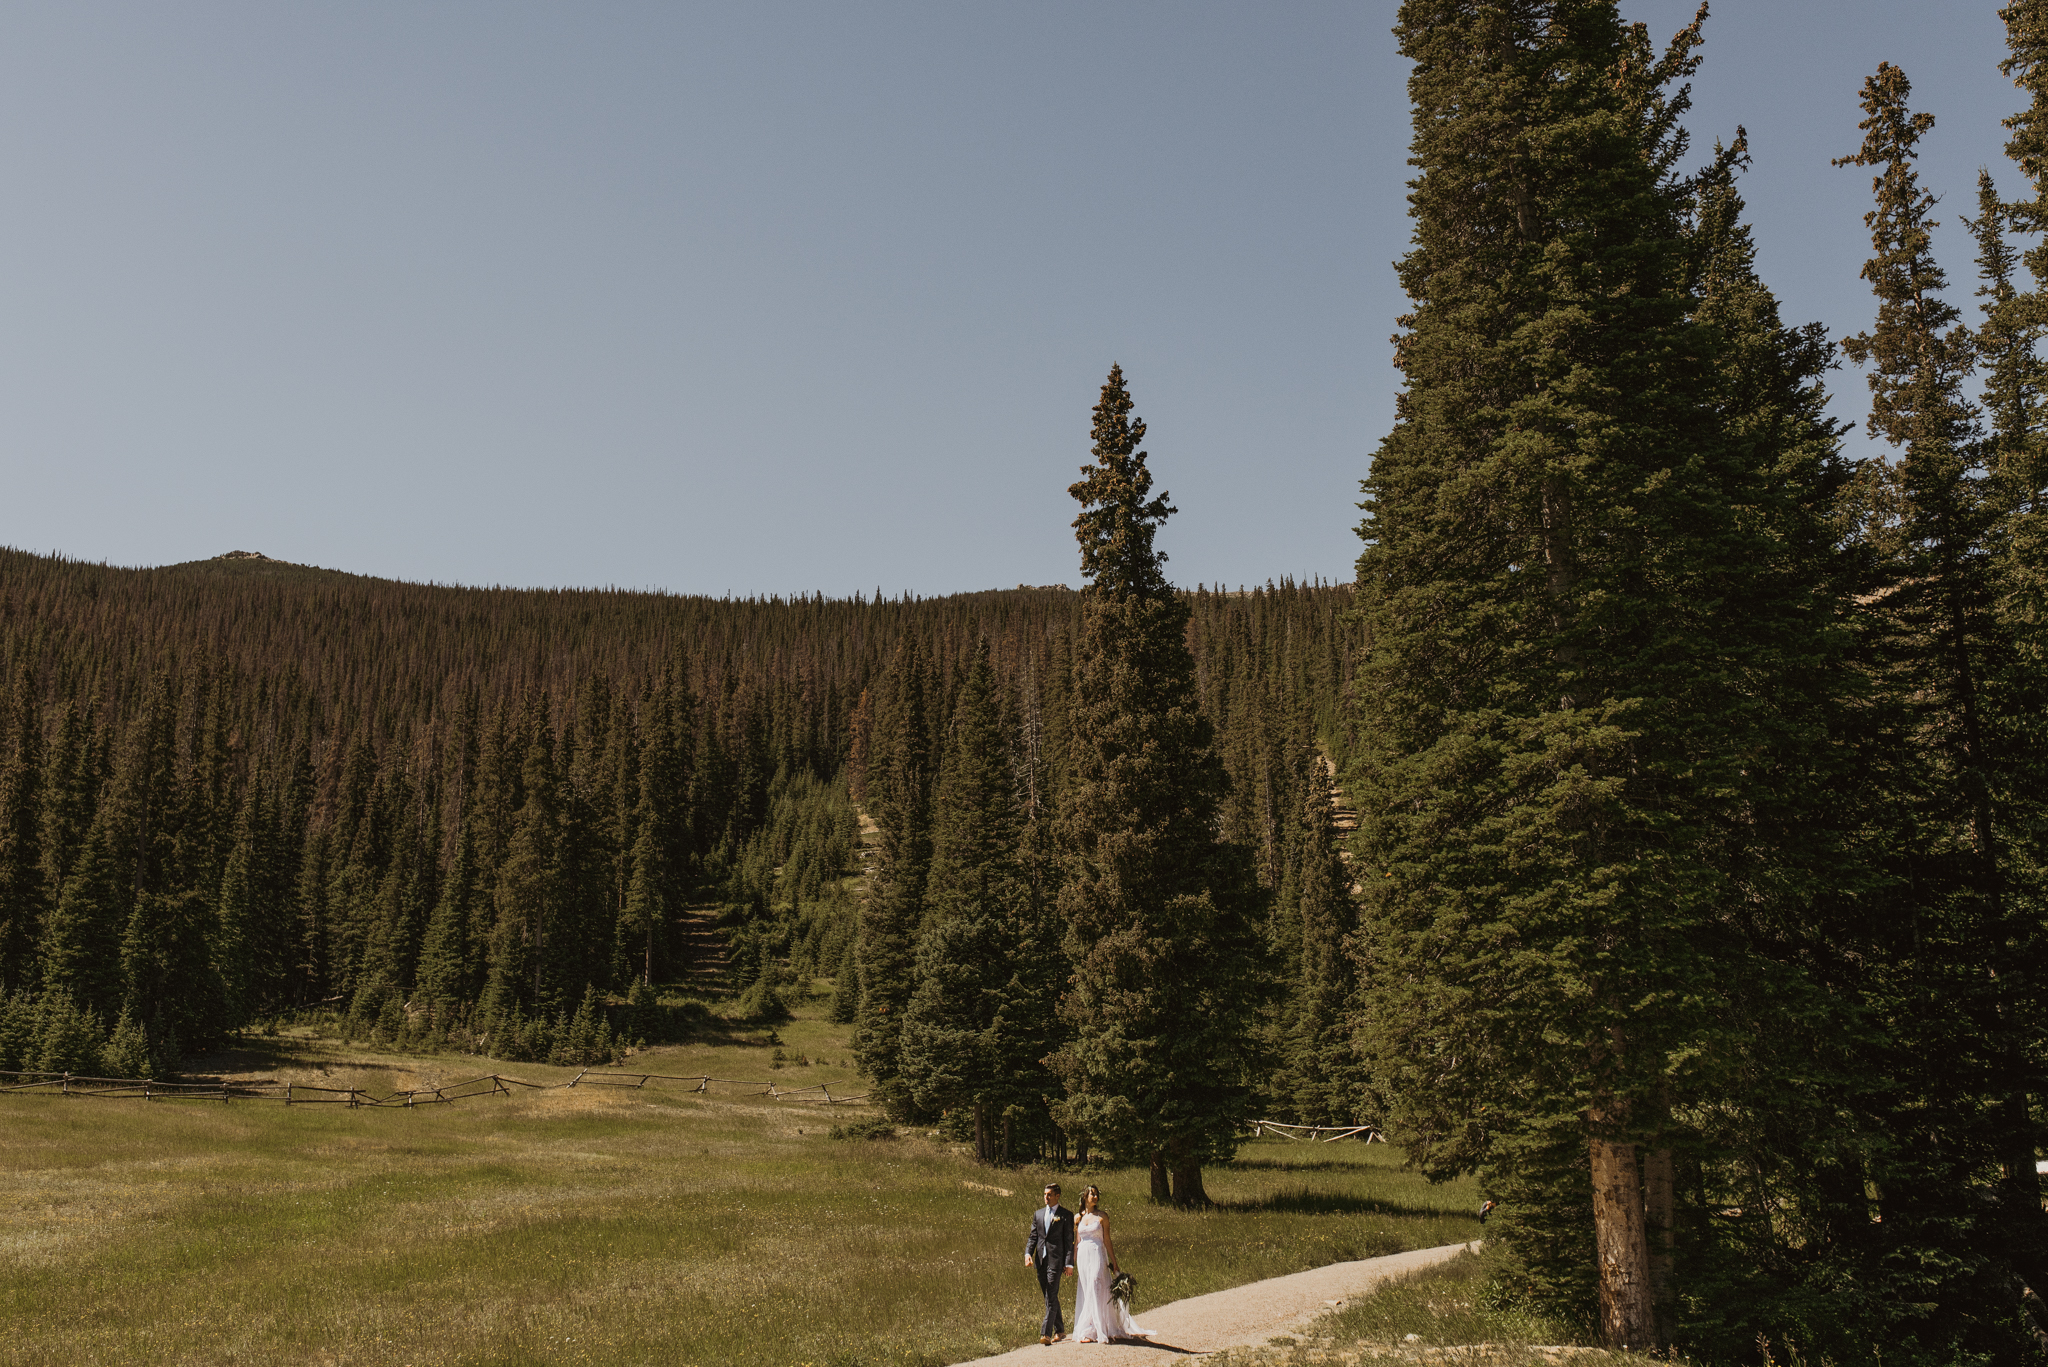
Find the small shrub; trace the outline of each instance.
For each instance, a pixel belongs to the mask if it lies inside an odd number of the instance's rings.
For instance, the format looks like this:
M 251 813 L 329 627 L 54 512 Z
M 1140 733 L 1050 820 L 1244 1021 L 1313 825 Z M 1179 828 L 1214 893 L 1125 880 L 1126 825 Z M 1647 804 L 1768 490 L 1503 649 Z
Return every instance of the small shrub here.
M 27 991 L 19 991 L 0 998 L 0 1069 L 28 1069 L 37 1049 L 41 1018 L 37 1002 Z
M 124 1008 L 99 1055 L 99 1066 L 106 1077 L 130 1079 L 151 1077 L 153 1072 L 148 1039 L 144 1030 Z
M 792 1018 L 792 1013 L 772 974 L 765 973 L 741 994 L 735 1005 L 735 1014 L 740 1020 L 784 1022 Z
M 41 1004 L 41 1024 L 36 1043 L 36 1058 L 30 1069 L 36 1071 L 92 1075 L 98 1069 L 105 1033 L 98 1017 L 76 1005 L 69 997 L 50 994 Z
M 829 1137 L 836 1140 L 894 1140 L 898 1133 L 895 1126 L 884 1120 L 875 1119 L 850 1122 L 844 1125 L 834 1125 L 829 1132 Z

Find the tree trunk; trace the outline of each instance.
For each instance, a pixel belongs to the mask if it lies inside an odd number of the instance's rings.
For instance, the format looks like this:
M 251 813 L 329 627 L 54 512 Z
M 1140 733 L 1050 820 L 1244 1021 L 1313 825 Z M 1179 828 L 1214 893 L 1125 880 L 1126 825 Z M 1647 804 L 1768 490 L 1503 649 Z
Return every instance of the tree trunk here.
M 984 1103 L 977 1099 L 973 1106 L 974 1143 L 977 1161 L 985 1165 L 991 1162 L 989 1131 Z
M 1002 1122 L 1001 1138 L 1002 1150 L 1002 1163 L 1007 1164 L 1013 1161 L 1014 1152 L 1013 1137 L 1013 1114 L 1006 1109 Z
M 1171 1167 L 1172 1191 L 1174 1204 L 1181 1207 L 1203 1207 L 1211 1204 L 1203 1185 L 1201 1165 L 1199 1161 L 1177 1158 Z
M 1998 1188 L 2005 1259 L 2037 1297 L 2028 1309 L 2037 1338 L 2048 1325 L 2048 1311 L 2043 1310 L 2042 1295 L 2048 1292 L 2048 1211 L 2044 1211 L 2042 1186 L 2036 1164 L 2028 1094 L 2018 1087 L 2001 1099 L 1998 1109 L 2008 1147 Z
M 1150 1201 L 1157 1206 L 1171 1204 L 1172 1195 L 1164 1150 L 1153 1150 L 1150 1159 Z
M 1611 1142 L 1596 1136 L 1589 1141 L 1599 1282 L 1600 1329 L 1603 1345 L 1612 1350 L 1653 1351 L 1657 1346 L 1643 1191 L 1635 1144 Z
M 1650 1284 L 1655 1333 L 1654 1348 L 1667 1353 L 1676 1331 L 1677 1300 L 1674 1267 L 1677 1238 L 1675 1218 L 1675 1163 L 1670 1147 L 1651 1148 L 1644 1155 L 1643 1177 Z

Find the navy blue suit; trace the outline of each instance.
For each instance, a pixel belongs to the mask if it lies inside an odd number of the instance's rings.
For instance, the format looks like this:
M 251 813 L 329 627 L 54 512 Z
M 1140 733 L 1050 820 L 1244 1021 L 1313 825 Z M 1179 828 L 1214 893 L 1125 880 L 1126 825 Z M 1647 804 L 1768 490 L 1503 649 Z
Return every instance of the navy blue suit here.
M 1045 1299 L 1046 1309 L 1041 1336 L 1062 1335 L 1065 1331 L 1059 1296 L 1060 1282 L 1066 1271 L 1073 1267 L 1075 1236 L 1074 1213 L 1059 1204 L 1051 1207 L 1040 1207 L 1034 1214 L 1025 1252 L 1032 1259 Z

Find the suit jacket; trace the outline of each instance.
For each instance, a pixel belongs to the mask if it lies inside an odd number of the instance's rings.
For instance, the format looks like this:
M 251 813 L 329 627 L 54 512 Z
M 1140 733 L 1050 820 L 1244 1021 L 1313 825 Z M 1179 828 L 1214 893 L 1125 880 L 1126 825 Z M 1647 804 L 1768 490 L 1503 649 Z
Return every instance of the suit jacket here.
M 1074 1213 L 1060 1204 L 1050 1208 L 1042 1206 L 1034 1213 L 1025 1251 L 1042 1270 L 1049 1265 L 1061 1268 L 1073 1267 L 1075 1238 Z

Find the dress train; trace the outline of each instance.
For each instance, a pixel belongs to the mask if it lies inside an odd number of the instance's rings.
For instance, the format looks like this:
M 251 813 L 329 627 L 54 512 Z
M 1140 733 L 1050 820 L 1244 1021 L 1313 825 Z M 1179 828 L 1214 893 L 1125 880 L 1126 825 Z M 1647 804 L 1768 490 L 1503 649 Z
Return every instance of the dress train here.
M 1151 1338 L 1154 1334 L 1131 1319 L 1123 1304 L 1109 1294 L 1110 1276 L 1100 1217 L 1084 1213 L 1076 1222 L 1076 1274 L 1078 1282 L 1071 1339 L 1076 1342 L 1106 1342 L 1118 1338 Z

